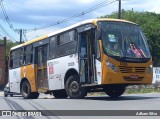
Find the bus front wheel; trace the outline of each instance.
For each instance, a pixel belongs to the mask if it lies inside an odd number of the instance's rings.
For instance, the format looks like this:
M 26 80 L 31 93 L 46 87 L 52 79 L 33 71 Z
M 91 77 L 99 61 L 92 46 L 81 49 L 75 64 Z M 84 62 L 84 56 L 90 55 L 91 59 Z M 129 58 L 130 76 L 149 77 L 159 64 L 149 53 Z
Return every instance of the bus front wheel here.
M 122 85 L 108 85 L 103 88 L 105 93 L 109 96 L 113 98 L 119 97 L 120 96 L 125 92 L 126 86 Z
M 31 88 L 29 82 L 25 80 L 22 84 L 21 91 L 22 95 L 24 99 L 37 99 L 39 97 L 39 93 L 37 92 L 31 92 Z
M 74 99 L 78 99 L 83 98 L 87 95 L 86 94 L 85 88 L 81 87 L 79 83 L 79 76 L 77 75 L 73 75 L 71 76 L 67 79 L 65 87 L 67 95 L 71 98 Z

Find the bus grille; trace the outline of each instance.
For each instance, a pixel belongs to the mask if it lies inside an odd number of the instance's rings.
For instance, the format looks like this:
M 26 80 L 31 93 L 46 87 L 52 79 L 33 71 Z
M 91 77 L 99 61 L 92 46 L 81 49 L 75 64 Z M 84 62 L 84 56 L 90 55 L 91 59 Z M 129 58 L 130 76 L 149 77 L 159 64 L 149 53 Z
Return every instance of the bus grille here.
M 144 67 L 138 67 L 124 66 L 118 66 L 119 69 L 121 73 L 144 73 L 146 68 Z
M 128 76 L 123 76 L 123 78 L 127 81 L 142 81 L 144 77 L 139 77 L 135 79 L 131 78 Z

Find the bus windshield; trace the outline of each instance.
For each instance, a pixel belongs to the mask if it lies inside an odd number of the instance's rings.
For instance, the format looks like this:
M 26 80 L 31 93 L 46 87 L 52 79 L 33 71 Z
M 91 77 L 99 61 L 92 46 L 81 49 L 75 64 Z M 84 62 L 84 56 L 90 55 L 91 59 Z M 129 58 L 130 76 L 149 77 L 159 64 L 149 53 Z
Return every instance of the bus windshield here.
M 106 53 L 110 56 L 114 56 L 132 58 L 148 58 L 152 57 L 150 55 L 149 49 L 147 44 L 146 39 L 143 33 L 139 27 L 140 26 L 138 26 L 134 24 L 127 23 L 121 22 L 102 22 L 104 21 L 98 23 L 98 24 L 101 29 L 102 33 L 102 38 L 103 46 L 105 53 Z

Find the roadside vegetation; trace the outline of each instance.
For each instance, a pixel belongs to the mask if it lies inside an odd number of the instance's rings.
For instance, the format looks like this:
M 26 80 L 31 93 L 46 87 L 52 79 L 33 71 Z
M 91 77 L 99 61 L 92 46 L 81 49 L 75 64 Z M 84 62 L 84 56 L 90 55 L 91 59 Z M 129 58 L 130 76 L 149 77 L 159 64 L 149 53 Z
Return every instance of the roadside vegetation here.
M 146 85 L 148 86 L 142 85 L 137 85 L 129 86 L 127 87 L 125 92 L 124 95 L 131 94 L 137 94 L 152 93 L 160 93 L 160 83 L 156 83 L 152 85 Z M 106 93 L 102 92 L 97 92 L 93 93 L 88 93 L 87 96 L 95 96 L 102 95 L 106 95 Z
M 157 85 L 153 84 L 155 85 L 150 85 L 144 86 L 146 85 L 142 85 L 136 86 L 138 85 L 132 86 L 127 87 L 126 92 L 125 90 L 125 94 L 131 94 L 144 93 L 160 93 L 160 86 L 158 85 Z
M 19 44 L 19 42 L 14 42 L 11 40 L 7 40 L 6 43 L 7 44 L 6 51 L 6 55 L 7 57 L 10 49 L 10 48 Z M 0 39 L 0 44 L 4 44 L 4 40 Z

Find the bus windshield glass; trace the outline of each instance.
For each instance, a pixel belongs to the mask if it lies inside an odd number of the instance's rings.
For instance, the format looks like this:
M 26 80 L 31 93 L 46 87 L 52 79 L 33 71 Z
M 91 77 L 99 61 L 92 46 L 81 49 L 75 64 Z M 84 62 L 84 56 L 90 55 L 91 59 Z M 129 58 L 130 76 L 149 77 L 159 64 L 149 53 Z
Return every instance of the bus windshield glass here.
M 148 46 L 146 41 L 146 37 L 144 35 L 142 31 L 139 27 L 139 26 L 134 24 L 121 22 L 102 22 L 104 21 L 98 23 L 98 24 L 101 29 L 102 36 L 103 46 L 105 53 L 106 53 L 110 56 L 126 57 L 131 58 L 151 58 Z

